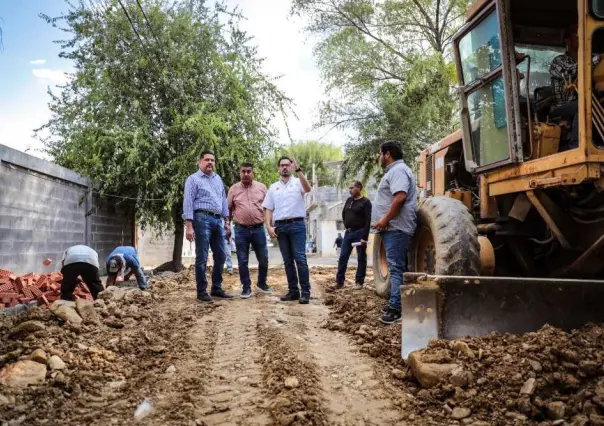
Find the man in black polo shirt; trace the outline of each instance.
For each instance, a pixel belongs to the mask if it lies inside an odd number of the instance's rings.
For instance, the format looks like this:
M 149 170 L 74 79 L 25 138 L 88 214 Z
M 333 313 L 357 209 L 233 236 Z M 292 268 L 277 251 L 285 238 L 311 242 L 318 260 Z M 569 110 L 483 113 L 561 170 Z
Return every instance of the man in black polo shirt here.
M 346 270 L 348 261 L 354 247 L 356 247 L 358 256 L 358 268 L 356 274 L 354 290 L 362 290 L 365 278 L 367 265 L 367 256 L 366 252 L 371 220 L 371 216 L 372 206 L 370 201 L 365 197 L 361 193 L 363 186 L 360 181 L 354 180 L 349 187 L 351 196 L 349 197 L 344 205 L 342 216 L 346 230 L 342 243 L 338 265 L 338 269 L 336 277 L 336 285 L 330 288 L 331 291 L 339 289 L 344 286 Z

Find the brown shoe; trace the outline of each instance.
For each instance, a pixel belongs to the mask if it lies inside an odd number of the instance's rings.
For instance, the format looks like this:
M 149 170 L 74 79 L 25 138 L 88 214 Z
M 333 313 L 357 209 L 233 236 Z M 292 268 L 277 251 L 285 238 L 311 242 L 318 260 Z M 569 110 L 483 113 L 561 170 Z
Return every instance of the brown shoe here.
M 343 288 L 344 286 L 343 282 L 342 284 L 338 284 L 328 287 L 327 287 L 325 291 L 329 293 L 332 293 Z

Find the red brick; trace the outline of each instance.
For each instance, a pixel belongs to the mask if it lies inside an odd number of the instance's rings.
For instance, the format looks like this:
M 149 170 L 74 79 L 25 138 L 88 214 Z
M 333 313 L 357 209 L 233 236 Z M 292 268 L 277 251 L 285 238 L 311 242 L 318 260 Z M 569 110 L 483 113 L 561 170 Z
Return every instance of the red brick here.
M 12 271 L 3 269 L 0 269 L 0 277 L 11 277 L 9 276 L 13 275 Z
M 8 284 L 0 285 L 0 293 L 3 292 L 11 292 L 15 291 L 15 289 L 12 283 L 6 283 Z
M 21 297 L 21 294 L 16 292 L 3 292 L 1 293 L 0 294 L 0 298 L 16 298 Z
M 34 300 L 34 299 L 32 296 L 31 298 L 27 297 L 22 297 L 18 299 L 20 300 L 19 301 L 24 304 L 28 304 L 30 302 Z

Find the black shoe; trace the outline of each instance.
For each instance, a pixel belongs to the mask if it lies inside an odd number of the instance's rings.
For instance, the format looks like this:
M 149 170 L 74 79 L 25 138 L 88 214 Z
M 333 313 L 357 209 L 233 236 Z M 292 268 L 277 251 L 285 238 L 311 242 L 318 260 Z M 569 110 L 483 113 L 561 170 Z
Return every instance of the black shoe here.
M 202 302 L 210 303 L 214 301 L 213 300 L 208 293 L 205 292 L 200 295 L 197 296 L 197 301 Z
M 230 294 L 225 292 L 221 289 L 222 290 L 214 291 L 213 291 L 210 293 L 212 297 L 220 298 L 225 299 L 231 299 L 234 297 Z
M 262 285 L 258 285 L 256 286 L 262 293 L 267 294 L 272 294 L 273 292 L 271 288 L 266 284 Z
M 385 324 L 392 324 L 396 322 L 401 321 L 401 312 L 397 310 L 390 308 L 380 319 L 381 322 Z
M 355 283 L 355 284 L 353 288 L 354 291 L 359 291 L 363 289 L 363 283 Z
M 380 311 L 382 314 L 386 314 L 389 310 L 390 309 L 390 305 L 388 303 L 384 305 L 380 310 Z
M 287 294 L 281 297 L 280 298 L 281 301 L 295 301 L 300 299 L 300 295 L 297 293 L 288 292 Z
M 302 295 L 299 299 L 299 304 L 309 304 L 309 301 L 310 297 L 308 296 Z
M 243 299 L 246 299 L 251 297 L 252 295 L 251 289 L 244 289 L 242 292 L 240 297 Z
M 328 287 L 327 287 L 325 291 L 329 293 L 331 293 L 341 289 L 345 286 L 344 285 L 343 283 L 336 283 L 335 285 Z

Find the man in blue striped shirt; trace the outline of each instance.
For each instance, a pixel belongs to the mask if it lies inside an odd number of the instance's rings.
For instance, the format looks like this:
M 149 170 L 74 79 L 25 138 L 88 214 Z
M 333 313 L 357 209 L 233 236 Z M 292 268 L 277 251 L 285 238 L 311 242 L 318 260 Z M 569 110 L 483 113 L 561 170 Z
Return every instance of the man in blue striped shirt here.
M 210 151 L 203 151 L 200 156 L 198 165 L 200 170 L 186 179 L 183 208 L 183 218 L 186 222 L 186 237 L 188 241 L 195 241 L 196 252 L 195 265 L 195 272 L 197 291 L 197 300 L 203 302 L 212 302 L 212 297 L 231 299 L 233 296 L 223 291 L 222 286 L 222 272 L 227 254 L 225 240 L 230 235 L 229 214 L 224 184 L 220 176 L 214 173 L 215 163 L 215 155 Z M 213 253 L 214 265 L 212 272 L 212 285 L 210 294 L 207 293 L 206 265 L 208 257 L 209 247 L 211 247 Z

